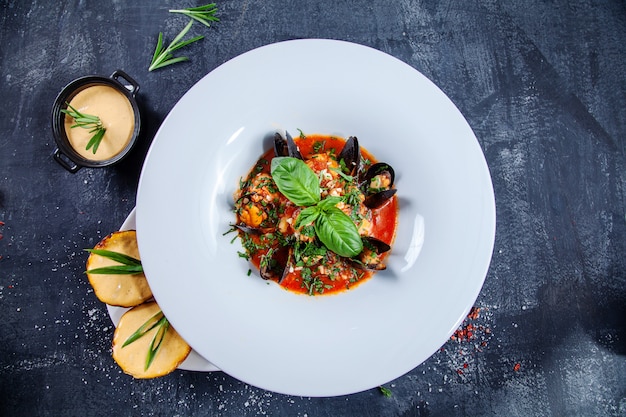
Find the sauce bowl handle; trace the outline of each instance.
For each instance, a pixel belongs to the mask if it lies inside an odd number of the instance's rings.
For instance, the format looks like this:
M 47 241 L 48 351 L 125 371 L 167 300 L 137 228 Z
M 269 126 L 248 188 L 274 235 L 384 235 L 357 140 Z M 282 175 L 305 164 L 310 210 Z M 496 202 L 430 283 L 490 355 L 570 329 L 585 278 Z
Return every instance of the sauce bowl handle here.
M 56 148 L 53 154 L 54 159 L 58 163 L 72 174 L 77 172 L 81 167 L 81 166 L 75 163 L 71 160 L 66 155 L 61 152 L 59 148 Z
M 110 78 L 114 79 L 117 81 L 130 91 L 131 95 L 135 97 L 140 87 L 138 83 L 131 77 L 122 70 L 118 69 L 119 70 L 114 71 Z M 131 84 L 127 85 L 119 81 L 119 77 Z

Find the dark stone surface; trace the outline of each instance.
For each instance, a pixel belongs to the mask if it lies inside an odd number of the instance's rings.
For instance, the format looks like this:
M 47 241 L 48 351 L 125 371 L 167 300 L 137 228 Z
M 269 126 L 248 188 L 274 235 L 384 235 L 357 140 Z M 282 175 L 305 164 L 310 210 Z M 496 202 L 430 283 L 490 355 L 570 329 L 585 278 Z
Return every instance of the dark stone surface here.
M 0 416 L 182 415 L 408 416 L 626 416 L 626 7 L 624 1 L 448 1 L 388 0 L 303 2 L 288 0 L 218 2 L 221 21 L 206 33 L 207 38 L 184 51 L 192 61 L 150 73 L 147 69 L 159 30 L 170 40 L 186 20 L 167 13 L 168 8 L 192 5 L 185 2 L 119 1 L 0 1 L 0 222 Z M 349 396 L 333 398 L 303 398 L 280 395 L 254 388 L 223 374 L 180 371 L 159 379 L 139 382 L 123 374 L 109 356 L 113 328 L 103 304 L 96 300 L 82 273 L 86 257 L 82 249 L 91 246 L 120 225 L 134 205 L 140 169 L 151 139 L 171 107 L 194 83 L 226 60 L 253 48 L 281 40 L 312 37 L 340 39 L 375 47 L 408 63 L 434 81 L 455 102 L 476 133 L 491 170 L 497 202 L 497 234 L 492 264 L 476 306 L 480 308 L 473 341 L 450 341 L 422 365 L 387 385 L 394 394 L 388 399 L 376 389 Z M 68 81 L 89 74 L 109 75 L 119 67 L 138 80 L 144 121 L 142 140 L 129 159 L 110 169 L 83 169 L 73 176 L 51 160 L 54 145 L 48 115 L 55 96 Z

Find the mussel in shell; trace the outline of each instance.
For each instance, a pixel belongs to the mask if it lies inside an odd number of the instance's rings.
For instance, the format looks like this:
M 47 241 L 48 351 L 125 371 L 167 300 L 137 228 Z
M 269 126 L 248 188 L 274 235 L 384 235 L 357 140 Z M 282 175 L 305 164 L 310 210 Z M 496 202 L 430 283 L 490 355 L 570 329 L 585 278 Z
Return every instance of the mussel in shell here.
M 364 201 L 364 205 L 371 209 L 375 209 L 382 206 L 390 199 L 396 194 L 397 189 L 389 189 L 385 190 L 372 194 L 368 195 L 367 196 Z
M 283 138 L 281 134 L 277 132 L 274 136 L 274 151 L 276 156 L 287 156 L 297 158 L 301 160 L 304 159 L 297 145 L 291 136 L 287 131 L 286 134 L 286 138 Z
M 294 265 L 294 253 L 292 247 L 280 247 L 270 249 L 261 259 L 259 272 L 262 278 L 266 280 L 274 280 L 281 283 Z M 373 237 L 366 236 L 362 238 L 364 244 L 362 252 L 356 257 L 352 259 L 354 265 L 358 268 L 366 270 L 375 271 L 385 270 L 386 266 L 383 261 L 383 255 L 391 249 L 389 245 L 382 241 Z
M 386 269 L 386 265 L 383 262 L 383 254 L 389 251 L 391 248 L 388 244 L 376 238 L 367 236 L 368 237 L 362 237 L 363 243 L 363 251 L 357 256 L 356 261 L 357 266 L 369 270 L 382 270 Z
M 261 259 L 259 267 L 259 272 L 262 278 L 266 280 L 276 280 L 279 284 L 283 280 L 290 268 L 291 261 L 293 257 L 292 255 L 293 249 L 289 247 L 282 246 L 270 249 Z
M 380 207 L 388 201 L 397 192 L 393 187 L 395 179 L 395 173 L 392 167 L 388 163 L 380 162 L 371 166 L 360 179 L 360 188 L 366 197 L 364 203 L 368 208 L 373 209 Z
M 235 202 L 235 208 L 239 222 L 233 226 L 246 233 L 264 234 L 272 232 L 275 228 L 275 219 L 270 215 L 272 205 L 267 203 L 255 193 L 250 193 L 242 196 Z
M 344 172 L 348 175 L 356 177 L 359 183 L 359 187 L 365 196 L 364 205 L 372 210 L 380 207 L 396 194 L 396 189 L 393 188 L 395 177 L 395 173 L 392 167 L 388 164 L 384 162 L 375 163 L 366 170 L 362 172 L 361 165 L 361 154 L 358 139 L 352 135 L 346 142 L 342 150 L 338 156 L 338 160 L 343 164 Z
M 347 175 L 354 176 L 358 174 L 360 168 L 361 156 L 360 150 L 357 137 L 351 136 L 346 142 L 342 150 L 338 156 L 338 160 L 343 162 L 347 171 Z
M 370 166 L 360 179 L 361 185 L 367 187 L 366 191 L 369 189 L 391 188 L 394 184 L 395 178 L 395 173 L 392 167 L 388 164 L 384 162 L 379 162 Z

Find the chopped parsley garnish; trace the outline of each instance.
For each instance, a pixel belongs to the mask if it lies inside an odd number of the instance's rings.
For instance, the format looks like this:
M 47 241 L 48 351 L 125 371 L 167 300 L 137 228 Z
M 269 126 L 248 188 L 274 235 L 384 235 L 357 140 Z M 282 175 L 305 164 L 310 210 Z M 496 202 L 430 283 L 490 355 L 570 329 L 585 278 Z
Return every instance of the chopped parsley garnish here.
M 319 153 L 322 152 L 325 148 L 325 141 L 317 141 L 314 143 L 312 148 L 315 153 Z
M 308 295 L 313 295 L 316 293 L 322 294 L 325 290 L 333 287 L 330 285 L 325 285 L 321 278 L 316 276 L 312 276 L 311 270 L 308 268 L 304 268 L 301 270 L 302 282 L 302 286 L 307 289 Z

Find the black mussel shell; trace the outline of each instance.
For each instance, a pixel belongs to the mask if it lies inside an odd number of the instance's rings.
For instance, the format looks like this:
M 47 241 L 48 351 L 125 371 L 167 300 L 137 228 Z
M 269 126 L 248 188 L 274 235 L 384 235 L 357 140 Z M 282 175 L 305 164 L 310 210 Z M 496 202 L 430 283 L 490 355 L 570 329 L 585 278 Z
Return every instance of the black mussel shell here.
M 395 181 L 395 173 L 392 167 L 388 164 L 384 162 L 379 162 L 371 166 L 360 179 L 361 188 L 368 188 L 370 183 L 371 179 L 378 175 L 384 174 L 389 177 L 390 181 L 389 187 L 391 188 Z
M 361 156 L 359 144 L 357 138 L 353 136 L 349 137 L 344 146 L 338 157 L 339 162 L 343 159 L 345 166 L 347 170 L 347 175 L 353 176 L 357 174 L 360 168 Z
M 391 249 L 390 245 L 384 242 L 379 239 L 369 236 L 363 236 L 362 239 L 364 246 L 365 247 L 377 253 L 377 254 L 381 254 L 387 252 Z
M 260 269 L 260 274 L 263 279 L 276 281 L 280 283 L 286 275 L 289 269 L 292 256 L 292 249 L 284 246 L 272 249 L 271 253 L 265 255 L 261 262 Z M 265 258 L 269 255 L 269 259 Z
M 360 179 L 360 188 L 366 197 L 364 203 L 367 208 L 374 209 L 380 207 L 388 201 L 396 193 L 396 189 L 392 189 L 395 179 L 395 173 L 392 167 L 388 163 L 380 162 L 371 166 Z M 388 189 L 379 191 L 370 189 L 370 181 L 378 175 L 384 175 L 388 177 L 389 181 Z
M 386 265 L 384 264 L 381 256 L 371 256 L 372 253 L 379 255 L 388 252 L 391 248 L 388 244 L 378 239 L 371 237 L 362 237 L 364 249 L 358 257 L 355 263 L 359 268 L 370 270 L 382 270 L 386 269 Z
M 248 234 L 262 234 L 273 233 L 276 229 L 271 227 L 267 227 L 263 228 L 250 226 L 244 223 L 241 223 L 237 224 L 231 224 L 231 226 L 236 228 L 241 231 Z
M 397 193 L 397 189 L 387 189 L 389 190 L 384 190 L 371 195 L 367 195 L 363 203 L 367 207 L 371 209 L 375 209 L 382 206 Z
M 275 133 L 274 138 L 274 150 L 275 156 L 288 156 L 288 149 L 286 140 L 279 134 L 281 133 Z
M 296 143 L 288 132 L 286 132 L 286 139 L 284 138 L 277 132 L 274 136 L 274 151 L 276 156 L 287 156 L 297 158 L 303 160 L 303 158 Z
M 371 261 L 366 263 L 361 263 L 360 266 L 363 269 L 374 271 L 378 271 L 385 270 L 387 266 L 383 263 L 381 259 L 376 259 L 375 261 Z

